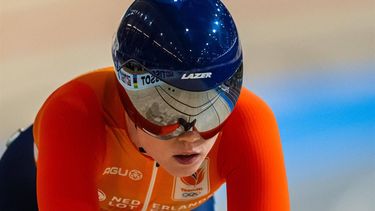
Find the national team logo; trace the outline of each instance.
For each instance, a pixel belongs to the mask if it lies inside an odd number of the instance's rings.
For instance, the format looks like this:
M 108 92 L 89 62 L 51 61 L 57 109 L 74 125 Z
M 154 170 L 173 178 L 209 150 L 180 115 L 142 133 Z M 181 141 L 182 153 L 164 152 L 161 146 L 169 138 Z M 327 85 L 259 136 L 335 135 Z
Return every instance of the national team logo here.
M 106 195 L 105 194 L 102 190 L 98 189 L 98 198 L 100 202 L 104 201 L 106 199 Z
M 205 173 L 206 175 L 205 169 L 201 167 L 191 176 L 183 177 L 180 178 L 183 183 L 187 185 L 194 186 L 195 186 L 199 184 L 203 181 L 204 177 Z
M 209 160 L 207 157 L 203 162 L 201 166 L 193 175 L 184 177 L 175 177 L 174 187 L 173 190 L 172 195 L 172 199 L 177 200 L 185 200 L 189 199 L 189 200 L 198 198 L 203 196 L 209 193 Z

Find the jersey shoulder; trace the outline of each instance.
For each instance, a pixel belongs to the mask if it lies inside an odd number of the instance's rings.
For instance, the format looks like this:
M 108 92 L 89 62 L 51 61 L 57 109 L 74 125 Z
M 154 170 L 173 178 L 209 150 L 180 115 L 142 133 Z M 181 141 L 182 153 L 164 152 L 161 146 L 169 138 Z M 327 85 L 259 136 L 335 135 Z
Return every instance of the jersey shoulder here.
M 233 120 L 230 122 L 243 122 L 245 121 L 246 123 L 259 124 L 263 122 L 262 121 L 258 121 L 263 118 L 269 119 L 270 118 L 274 118 L 274 115 L 271 109 L 265 101 L 261 98 L 251 91 L 244 87 L 243 87 L 240 94 L 239 99 L 231 116 Z
M 67 122 L 70 117 L 74 122 L 74 119 L 83 118 L 100 118 L 103 111 L 103 100 L 105 93 L 111 93 L 115 92 L 113 83 L 107 83 L 116 80 L 113 69 L 114 68 L 108 67 L 89 72 L 73 79 L 64 84 L 55 90 L 46 100 L 38 112 L 34 122 L 34 136 L 37 143 L 42 122 L 43 123 L 49 124 L 58 120 L 60 114 Z M 107 89 L 113 89 L 112 92 Z M 107 84 L 112 84 L 111 87 Z
M 235 168 L 242 165 L 244 161 L 244 158 L 254 154 L 261 155 L 268 144 L 272 145 L 280 143 L 278 129 L 275 117 L 269 106 L 259 97 L 247 89 L 243 87 L 238 101 L 233 112 L 223 128 L 219 149 L 219 161 L 222 165 L 222 174 L 225 175 L 232 171 Z

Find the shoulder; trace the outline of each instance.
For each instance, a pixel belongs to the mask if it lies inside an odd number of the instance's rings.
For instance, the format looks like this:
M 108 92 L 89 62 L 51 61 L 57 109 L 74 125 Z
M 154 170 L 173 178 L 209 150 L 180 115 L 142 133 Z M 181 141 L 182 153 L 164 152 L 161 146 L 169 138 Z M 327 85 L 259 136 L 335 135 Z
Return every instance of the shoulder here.
M 277 123 L 274 115 L 270 107 L 259 97 L 252 92 L 245 88 L 242 88 L 240 96 L 238 101 L 232 114 L 228 119 L 222 131 L 222 138 L 220 142 L 220 153 L 224 160 L 228 160 L 228 157 L 232 157 L 232 164 L 235 163 L 241 162 L 241 153 L 249 154 L 261 151 L 266 148 L 266 146 L 275 144 L 278 145 L 280 141 Z M 232 156 L 237 155 L 239 156 Z
M 241 92 L 239 100 L 231 116 L 230 116 L 223 129 L 219 149 L 219 160 L 222 164 L 222 174 L 227 175 L 235 169 L 241 169 L 247 172 L 251 172 L 254 169 L 258 168 L 263 169 L 263 166 L 268 162 L 273 163 L 282 161 L 281 142 L 276 119 L 270 107 L 259 97 L 245 88 L 243 88 Z
M 231 115 L 228 119 L 223 129 L 223 138 L 225 143 L 229 139 L 236 139 L 236 142 L 247 142 L 254 138 L 258 139 L 264 137 L 268 132 L 272 131 L 272 133 L 278 133 L 276 120 L 271 108 L 267 105 L 265 101 L 246 88 L 244 86 L 241 91 L 239 99 Z
M 267 210 L 289 210 L 287 183 L 285 168 L 280 137 L 275 117 L 269 106 L 259 97 L 245 88 L 243 88 L 241 92 L 239 101 L 223 130 L 219 154 L 219 158 L 221 170 L 221 175 L 226 178 L 228 194 L 228 201 L 232 202 L 227 206 L 234 210 L 238 210 L 242 207 L 246 207 L 250 210 L 261 210 L 265 208 L 265 201 L 273 203 L 266 203 Z M 250 199 L 246 201 L 241 199 Z
M 60 110 L 65 112 L 70 109 L 71 110 L 79 110 L 83 112 L 88 109 L 93 105 L 98 103 L 96 99 L 95 92 L 91 89 L 89 85 L 78 80 L 72 80 L 65 84 L 60 87 L 51 94 L 44 103 L 38 114 L 38 116 L 42 114 L 48 110 L 52 109 L 56 111 Z
M 37 141 L 40 129 L 45 127 L 47 124 L 52 125 L 71 124 L 71 122 L 84 121 L 84 122 L 91 121 L 101 121 L 102 111 L 100 99 L 100 93 L 98 90 L 104 91 L 101 88 L 107 79 L 113 77 L 113 72 L 110 67 L 97 70 L 87 73 L 76 78 L 66 83 L 54 91 L 46 100 L 39 111 L 34 122 L 34 132 Z
M 267 124 L 274 123 L 275 119 L 274 115 L 271 109 L 265 101 L 261 98 L 249 90 L 247 88 L 243 87 L 238 101 L 232 114 L 228 122 L 228 127 L 239 126 L 244 126 L 249 127 L 263 124 Z
M 61 86 L 52 93 L 47 99 L 42 106 L 41 111 L 49 107 L 61 107 L 61 109 L 68 107 L 76 109 L 81 109 L 82 112 L 85 107 L 88 109 L 98 102 L 101 94 L 105 89 L 104 89 L 109 80 L 115 80 L 113 68 L 109 67 L 92 71 L 79 76 L 69 81 Z

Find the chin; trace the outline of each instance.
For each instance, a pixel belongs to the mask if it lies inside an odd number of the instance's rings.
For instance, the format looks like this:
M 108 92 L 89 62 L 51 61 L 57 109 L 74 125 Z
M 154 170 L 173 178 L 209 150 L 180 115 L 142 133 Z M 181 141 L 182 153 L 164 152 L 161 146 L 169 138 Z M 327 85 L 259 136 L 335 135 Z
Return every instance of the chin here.
M 179 166 L 174 168 L 166 169 L 171 175 L 179 177 L 191 176 L 192 175 L 197 171 L 200 166 L 202 162 L 198 162 L 200 163 L 190 166 Z

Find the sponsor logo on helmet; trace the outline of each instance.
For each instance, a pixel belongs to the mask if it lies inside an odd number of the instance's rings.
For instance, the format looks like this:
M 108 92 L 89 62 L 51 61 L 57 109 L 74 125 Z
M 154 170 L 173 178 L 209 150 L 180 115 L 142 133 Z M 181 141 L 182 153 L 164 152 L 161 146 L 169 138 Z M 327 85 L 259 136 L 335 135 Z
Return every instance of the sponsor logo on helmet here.
M 122 84 L 125 89 L 130 90 L 138 90 L 147 89 L 151 87 L 154 87 L 158 85 L 161 85 L 163 82 L 156 77 L 149 73 L 139 74 L 134 74 L 128 73 L 125 68 L 124 70 L 123 68 L 119 70 L 117 76 L 121 84 Z
M 194 73 L 186 74 L 186 73 L 182 75 L 181 79 L 185 80 L 190 79 L 196 79 L 211 78 L 212 73 L 210 72 L 207 72 L 203 73 Z
M 109 167 L 104 170 L 103 175 L 117 175 L 125 177 L 129 177 L 131 180 L 138 181 L 142 179 L 143 177 L 143 176 L 142 172 L 136 169 L 129 170 L 127 169 L 123 169 L 119 167 Z
M 100 202 L 105 200 L 106 199 L 106 195 L 105 194 L 102 190 L 98 189 L 98 198 Z

